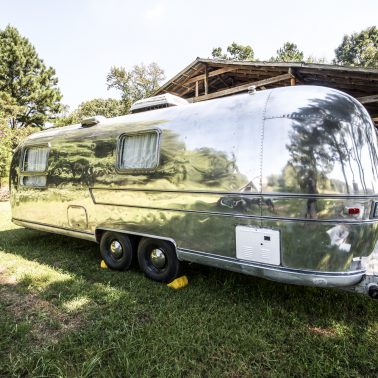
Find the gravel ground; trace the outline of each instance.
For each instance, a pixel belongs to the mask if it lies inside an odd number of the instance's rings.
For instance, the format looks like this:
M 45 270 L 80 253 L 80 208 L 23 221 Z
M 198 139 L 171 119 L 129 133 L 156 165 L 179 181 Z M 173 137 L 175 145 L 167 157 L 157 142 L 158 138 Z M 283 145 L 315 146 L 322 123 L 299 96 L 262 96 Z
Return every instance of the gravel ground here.
M 0 202 L 4 201 L 8 201 L 9 199 L 9 189 L 5 187 L 1 188 L 0 189 Z

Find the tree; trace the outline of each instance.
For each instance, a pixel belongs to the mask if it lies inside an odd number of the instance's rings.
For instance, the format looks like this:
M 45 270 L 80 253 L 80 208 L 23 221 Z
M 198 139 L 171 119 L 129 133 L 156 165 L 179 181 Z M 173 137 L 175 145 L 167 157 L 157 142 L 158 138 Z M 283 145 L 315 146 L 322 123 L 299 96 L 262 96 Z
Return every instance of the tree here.
M 304 57 L 304 55 L 302 51 L 300 51 L 295 43 L 287 42 L 285 42 L 283 46 L 279 49 L 277 51 L 277 56 L 270 59 L 270 61 L 277 62 L 292 62 L 303 61 Z
M 152 63 L 147 66 L 143 64 L 137 65 L 134 66 L 131 71 L 127 71 L 124 67 L 111 67 L 109 74 L 107 76 L 106 81 L 108 89 L 114 88 L 120 91 L 124 105 L 128 109 L 132 103 L 143 98 L 149 97 L 154 94 L 159 87 L 162 81 L 165 79 L 164 70 L 159 67 L 157 63 Z
M 58 80 L 55 75 L 55 70 L 50 67 L 46 67 L 42 59 L 40 59 L 35 49 L 30 43 L 28 39 L 20 35 L 17 29 L 8 25 L 4 30 L 0 30 L 0 108 L 5 109 L 7 114 L 8 122 L 12 129 L 30 126 L 35 126 L 42 127 L 44 123 L 60 110 L 60 104 L 61 94 L 57 86 Z
M 216 59 L 228 59 L 230 58 L 226 55 L 228 54 L 223 53 L 223 51 L 221 47 L 215 47 L 217 48 L 213 48 L 212 53 L 211 53 L 213 58 Z
M 108 89 L 114 88 L 121 92 L 121 100 L 113 99 L 102 99 L 98 98 L 81 103 L 78 108 L 71 113 L 62 117 L 58 117 L 54 122 L 55 126 L 63 126 L 78 123 L 85 118 L 96 115 L 102 115 L 106 117 L 113 117 L 127 114 L 132 103 L 143 98 L 150 97 L 159 87 L 162 81 L 165 79 L 164 72 L 156 63 L 152 63 L 146 66 L 145 64 L 135 65 L 129 72 L 123 67 L 111 67 L 110 71 L 106 79 Z
M 240 61 L 250 61 L 254 60 L 254 53 L 253 48 L 249 45 L 242 45 L 234 42 L 227 47 L 227 54 L 223 52 L 221 47 L 213 48 L 212 53 L 212 57 L 216 59 L 224 59 Z
M 8 124 L 7 119 L 4 112 L 0 110 L 0 189 L 2 182 L 2 178 L 7 177 L 9 173 L 9 168 L 13 152 L 13 151 L 20 143 L 24 138 L 33 132 L 36 131 L 35 128 L 29 127 L 24 128 L 20 129 L 14 129 L 12 130 Z
M 12 155 L 11 143 L 10 128 L 7 126 L 5 118 L 2 118 L 0 114 L 0 189 L 1 187 L 1 179 L 7 176 L 11 157 Z
M 97 115 L 101 115 L 107 117 L 114 117 L 126 114 L 128 110 L 123 101 L 115 99 L 110 98 L 106 99 L 97 98 L 92 100 L 86 101 L 80 104 L 76 110 L 69 114 L 62 117 L 58 117 L 54 122 L 55 126 L 64 126 L 72 124 L 81 122 L 85 118 Z
M 309 55 L 306 59 L 306 63 L 313 64 L 327 64 L 327 61 L 325 57 L 321 57 L 319 58 L 315 56 L 311 55 Z
M 232 60 L 245 61 L 249 61 L 253 60 L 254 56 L 254 52 L 251 46 L 249 45 L 243 45 L 237 44 L 234 42 L 229 46 L 227 47 L 227 51 L 230 55 Z
M 354 33 L 350 35 L 344 35 L 342 43 L 336 48 L 334 63 L 342 65 L 351 66 L 369 67 L 376 68 L 378 67 L 378 29 L 376 26 L 372 26 L 358 33 Z

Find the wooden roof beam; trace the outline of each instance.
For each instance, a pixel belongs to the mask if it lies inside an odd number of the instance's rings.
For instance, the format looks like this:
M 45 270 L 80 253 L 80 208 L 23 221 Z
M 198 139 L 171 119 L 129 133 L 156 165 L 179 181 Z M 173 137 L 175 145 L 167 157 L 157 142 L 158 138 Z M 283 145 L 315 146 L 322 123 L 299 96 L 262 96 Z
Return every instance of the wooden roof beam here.
M 208 72 L 208 78 L 212 77 L 217 76 L 224 73 L 236 70 L 236 68 L 223 68 L 221 69 L 220 69 Z M 200 80 L 204 80 L 205 78 L 205 74 L 201 74 L 201 75 L 196 76 L 187 80 L 188 81 L 183 82 L 183 84 L 189 84 Z
M 371 103 L 376 102 L 378 102 L 378 94 L 375 94 L 375 95 L 360 97 L 356 99 L 361 102 L 363 104 Z
M 291 79 L 293 76 L 289 72 L 285 74 L 276 76 L 266 79 L 245 84 L 235 87 L 219 91 L 204 95 L 194 98 L 194 101 L 201 101 L 232 94 L 248 90 L 249 87 L 252 86 L 259 87 L 278 82 Z

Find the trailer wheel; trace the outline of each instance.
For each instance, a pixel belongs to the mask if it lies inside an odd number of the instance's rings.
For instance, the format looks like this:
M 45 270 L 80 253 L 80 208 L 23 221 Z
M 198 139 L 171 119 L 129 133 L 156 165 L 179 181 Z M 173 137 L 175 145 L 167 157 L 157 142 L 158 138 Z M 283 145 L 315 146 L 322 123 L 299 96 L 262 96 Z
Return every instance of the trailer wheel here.
M 107 231 L 102 235 L 100 243 L 100 249 L 101 255 L 104 260 L 109 268 L 116 270 L 125 270 L 129 269 L 133 261 L 133 255 L 134 255 L 131 241 L 130 241 L 129 237 L 123 234 Z
M 153 280 L 160 282 L 169 282 L 176 278 L 181 273 L 181 263 L 177 258 L 174 246 L 170 243 L 163 240 L 146 238 L 142 238 L 138 247 L 138 258 L 139 266 L 146 276 Z

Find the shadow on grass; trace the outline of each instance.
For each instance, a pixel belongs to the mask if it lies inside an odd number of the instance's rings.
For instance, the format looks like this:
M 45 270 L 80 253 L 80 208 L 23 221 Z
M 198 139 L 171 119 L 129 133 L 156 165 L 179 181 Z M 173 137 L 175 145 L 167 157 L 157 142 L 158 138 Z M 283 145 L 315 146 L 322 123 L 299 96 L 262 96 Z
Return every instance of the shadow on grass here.
M 43 351 L 29 356 L 30 362 L 23 367 L 30 373 L 32 365 L 42 358 L 50 362 L 36 371 L 40 374 L 57 374 L 57 366 L 63 367 L 64 374 L 82 375 L 82 369 L 99 376 L 116 374 L 120 371 L 127 371 L 130 375 L 142 373 L 148 375 L 203 374 L 240 376 L 249 374 L 270 375 L 305 375 L 308 368 L 312 375 L 327 374 L 371 375 L 377 371 L 378 357 L 369 351 L 377 349 L 378 331 L 376 318 L 377 310 L 376 303 L 364 297 L 340 291 L 287 285 L 193 264 L 186 266 L 186 273 L 189 277 L 189 287 L 176 292 L 147 279 L 135 268 L 127 272 L 116 272 L 100 269 L 99 245 L 86 241 L 24 229 L 0 231 L 0 250 L 39 264 L 43 267 L 37 274 L 24 274 L 11 289 L 27 295 L 37 290 L 39 296 L 55 309 L 44 318 L 58 319 L 79 316 L 78 328 L 73 327 L 62 333 L 58 344 L 46 344 Z M 51 278 L 51 267 L 57 275 Z M 58 309 L 63 315 L 54 315 Z
M 297 304 L 290 306 L 294 298 L 307 303 L 303 310 L 313 317 L 317 317 L 308 306 L 308 301 L 316 303 L 321 300 L 325 306 L 330 301 L 332 307 L 342 305 L 345 310 L 350 306 L 348 313 L 348 319 L 354 316 L 360 318 L 366 313 L 365 308 L 373 302 L 367 298 L 354 294 L 331 289 L 314 288 L 283 284 L 196 264 L 186 264 L 185 272 L 190 278 L 190 282 L 195 286 L 203 286 L 207 293 L 224 294 L 229 302 L 233 303 L 241 298 L 243 300 L 258 299 L 267 304 L 284 307 L 291 311 L 298 309 Z M 130 272 L 116 272 L 99 269 L 101 259 L 98 245 L 88 241 L 26 229 L 0 231 L 0 247 L 8 252 L 71 274 L 76 278 L 84 279 L 92 283 L 108 283 L 111 279 L 111 284 L 116 288 L 122 289 L 128 280 L 122 280 L 128 276 Z M 131 271 L 133 277 L 144 276 L 135 265 Z M 340 311 L 330 311 L 329 315 L 334 319 L 340 319 Z M 153 282 L 147 281 L 152 285 L 165 286 Z

